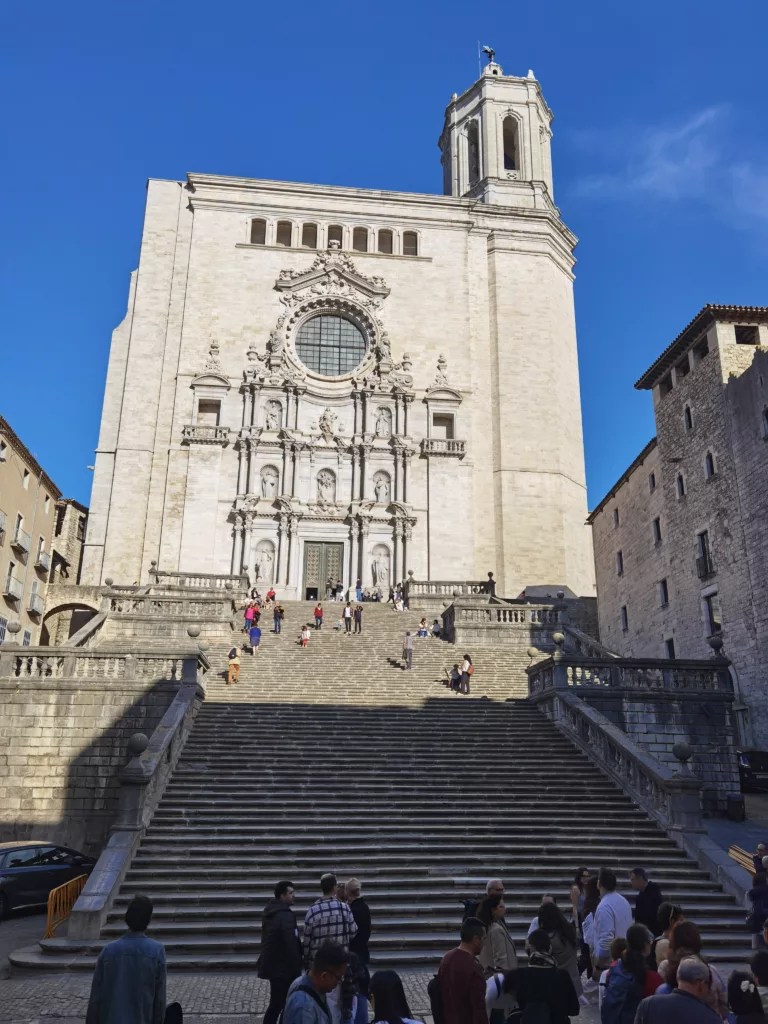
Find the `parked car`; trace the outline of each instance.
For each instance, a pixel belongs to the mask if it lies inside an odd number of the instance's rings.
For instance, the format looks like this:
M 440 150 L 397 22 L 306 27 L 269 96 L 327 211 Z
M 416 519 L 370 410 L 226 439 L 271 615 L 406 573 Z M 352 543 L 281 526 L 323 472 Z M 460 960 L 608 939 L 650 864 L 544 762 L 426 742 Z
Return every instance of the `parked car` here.
M 51 890 L 83 874 L 90 874 L 97 860 L 67 848 L 40 841 L 0 842 L 0 920 L 10 911 L 20 907 L 46 903 Z

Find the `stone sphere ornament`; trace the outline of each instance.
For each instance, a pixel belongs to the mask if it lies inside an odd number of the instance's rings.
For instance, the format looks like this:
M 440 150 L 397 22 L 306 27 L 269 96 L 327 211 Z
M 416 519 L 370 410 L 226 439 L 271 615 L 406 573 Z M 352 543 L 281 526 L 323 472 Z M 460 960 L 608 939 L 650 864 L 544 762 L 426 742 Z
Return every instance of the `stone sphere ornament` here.
M 196 624 L 194 625 L 190 625 L 187 629 L 187 633 L 190 638 L 194 639 L 200 636 L 201 632 L 201 626 Z
M 539 650 L 534 647 L 529 647 L 526 652 L 528 656 L 532 659 L 539 655 Z
M 723 646 L 723 641 L 722 637 L 715 635 L 708 639 L 709 646 L 716 655 L 722 650 Z
M 112 586 L 114 582 L 113 578 L 109 577 L 108 577 L 104 579 L 104 583 L 107 587 L 111 587 Z
M 565 640 L 565 635 L 559 632 L 557 632 L 552 635 L 553 642 L 559 647 L 563 647 Z
M 14 635 L 18 634 L 21 630 L 21 623 L 17 620 L 11 620 L 7 625 L 7 631 Z
M 672 749 L 673 756 L 678 760 L 684 763 L 688 761 L 693 757 L 694 751 L 692 747 L 688 742 L 680 741 L 675 743 Z
M 149 742 L 147 735 L 143 733 L 139 732 L 135 733 L 129 738 L 127 746 L 128 752 L 132 757 L 138 756 L 147 749 Z

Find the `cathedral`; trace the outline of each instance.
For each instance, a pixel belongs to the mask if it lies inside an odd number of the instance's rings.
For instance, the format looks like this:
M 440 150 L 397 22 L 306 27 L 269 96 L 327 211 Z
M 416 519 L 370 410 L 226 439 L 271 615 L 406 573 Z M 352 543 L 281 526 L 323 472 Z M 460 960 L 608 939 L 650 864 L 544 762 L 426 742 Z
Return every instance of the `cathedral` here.
M 257 587 L 273 583 L 283 599 L 322 597 L 328 579 L 384 588 L 412 573 L 415 580 L 474 580 L 494 571 L 500 593 L 512 597 L 534 584 L 567 589 L 577 595 L 594 594 L 594 570 L 587 510 L 573 297 L 574 238 L 555 205 L 550 154 L 552 114 L 534 77 L 508 76 L 493 59 L 471 87 L 449 101 L 440 138 L 443 196 L 190 173 L 185 182 L 149 180 L 138 268 L 131 277 L 127 315 L 112 337 L 82 576 L 84 583 L 144 584 L 153 572 L 247 575 Z

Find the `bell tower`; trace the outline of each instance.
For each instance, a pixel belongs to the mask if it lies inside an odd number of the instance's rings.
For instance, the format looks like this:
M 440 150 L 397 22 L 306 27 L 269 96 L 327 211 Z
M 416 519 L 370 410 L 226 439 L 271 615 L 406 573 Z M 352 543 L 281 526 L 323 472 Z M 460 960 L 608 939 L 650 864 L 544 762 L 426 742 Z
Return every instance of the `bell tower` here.
M 531 70 L 525 78 L 504 75 L 501 66 L 495 62 L 491 50 L 491 59 L 478 80 L 460 96 L 454 94 L 446 110 L 443 132 L 438 143 L 442 153 L 444 195 L 478 198 L 485 203 L 512 206 L 535 205 L 535 186 L 544 184 L 551 199 L 553 190 L 550 149 L 552 113 L 545 102 L 540 87 Z

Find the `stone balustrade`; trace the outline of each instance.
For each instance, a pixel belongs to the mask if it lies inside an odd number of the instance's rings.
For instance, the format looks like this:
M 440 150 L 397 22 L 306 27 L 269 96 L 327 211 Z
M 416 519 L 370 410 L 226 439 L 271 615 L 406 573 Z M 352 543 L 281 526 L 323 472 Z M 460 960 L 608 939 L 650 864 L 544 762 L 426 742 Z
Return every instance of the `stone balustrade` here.
M 732 694 L 733 688 L 726 659 L 698 660 L 636 659 L 600 656 L 586 657 L 566 652 L 532 666 L 528 671 L 530 695 L 534 695 L 550 688 L 580 688 L 646 690 L 666 690 L 672 692 L 718 692 Z
M 427 456 L 442 456 L 463 458 L 466 453 L 466 441 L 462 440 L 431 437 L 432 438 L 424 438 L 421 443 L 421 449 L 423 454 Z
M 182 443 L 211 444 L 216 444 L 225 445 L 229 443 L 231 429 L 225 426 L 202 424 L 196 424 L 194 425 L 184 425 L 182 429 Z
M 467 649 L 477 646 L 502 644 L 509 648 L 517 648 L 521 669 L 528 664 L 527 649 L 533 647 L 545 651 L 554 651 L 553 633 L 559 629 L 566 614 L 564 606 L 556 604 L 522 600 L 492 601 L 485 594 L 482 601 L 479 595 L 476 599 L 468 598 L 457 598 L 442 613 L 445 636 Z
M 177 588 L 195 588 L 195 589 L 246 591 L 248 586 L 248 578 L 244 575 L 170 572 L 162 571 L 152 568 L 150 574 L 158 586 Z
M 132 594 L 107 594 L 106 611 L 114 615 L 128 615 L 171 618 L 175 620 L 196 620 L 201 618 L 218 620 L 231 619 L 234 609 L 234 603 L 231 596 L 210 596 L 201 594 L 190 596 L 147 594 L 140 595 Z
M 565 648 L 568 653 L 588 658 L 605 658 L 616 659 L 618 655 L 601 644 L 592 637 L 572 625 L 563 623 L 561 631 L 565 637 Z
M 469 595 L 485 594 L 486 581 L 417 581 L 409 578 L 404 585 L 405 598 L 411 599 L 421 597 L 434 597 L 442 599 L 451 599 L 455 596 L 462 597 Z
M 193 654 L 176 651 L 155 650 L 145 654 L 134 654 L 101 646 L 97 649 L 71 649 L 44 647 L 21 647 L 5 643 L 0 649 L 0 681 L 75 680 L 133 680 L 182 681 L 185 660 L 194 659 L 199 666 L 199 680 L 209 665 L 204 655 L 197 651 Z

